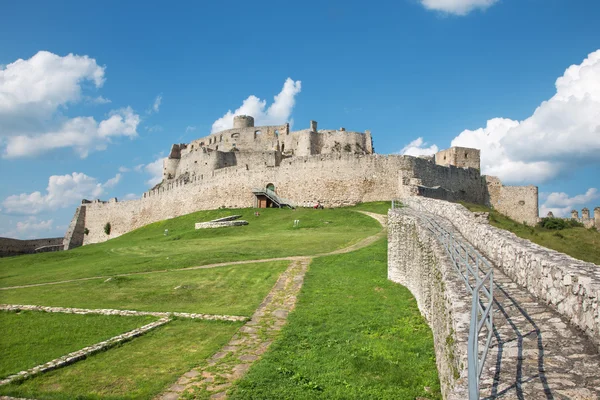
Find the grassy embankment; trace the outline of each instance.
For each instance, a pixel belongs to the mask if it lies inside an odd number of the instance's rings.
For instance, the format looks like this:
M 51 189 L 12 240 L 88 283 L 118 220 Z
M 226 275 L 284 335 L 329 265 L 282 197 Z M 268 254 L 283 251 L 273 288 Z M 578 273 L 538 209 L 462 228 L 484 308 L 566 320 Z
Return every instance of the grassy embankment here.
M 296 309 L 290 316 L 281 336 L 263 357 L 235 387 L 231 394 L 231 399 L 413 399 L 419 397 L 430 399 L 441 399 L 431 332 L 424 319 L 419 312 L 414 298 L 407 289 L 387 280 L 387 241 L 383 239 L 368 247 L 351 253 L 315 259 L 309 268 Z
M 281 257 L 296 255 L 311 255 L 329 252 L 352 244 L 379 231 L 381 226 L 370 217 L 345 209 L 327 209 L 323 210 L 303 209 L 294 210 L 280 209 L 270 209 L 260 210 L 261 216 L 254 217 L 254 209 L 200 211 L 184 216 L 151 224 L 106 242 L 82 247 L 66 252 L 45 253 L 0 259 L 0 287 L 100 276 L 107 277 L 117 274 L 146 271 L 167 270 L 223 262 Z M 234 214 L 241 214 L 243 219 L 250 221 L 250 225 L 230 228 L 194 230 L 194 222 L 205 221 Z M 300 228 L 293 228 L 294 219 L 300 219 Z M 165 228 L 169 230 L 168 236 L 164 235 Z
M 600 232 L 592 229 L 588 229 L 581 227 L 573 227 L 560 230 L 551 230 L 540 227 L 541 226 L 531 227 L 517 222 L 507 217 L 492 209 L 479 205 L 467 203 L 460 203 L 471 211 L 475 212 L 480 211 L 489 212 L 489 218 L 490 224 L 498 228 L 507 230 L 524 239 L 527 239 L 537 244 L 569 255 L 577 259 L 594 263 L 600 265 Z

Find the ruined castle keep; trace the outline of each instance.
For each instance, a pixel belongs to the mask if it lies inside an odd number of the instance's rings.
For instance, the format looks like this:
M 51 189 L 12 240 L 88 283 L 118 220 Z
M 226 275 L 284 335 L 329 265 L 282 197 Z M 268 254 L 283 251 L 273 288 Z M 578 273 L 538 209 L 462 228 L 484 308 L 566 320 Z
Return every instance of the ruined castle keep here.
M 516 187 L 503 185 L 498 178 L 480 175 L 480 152 L 476 149 L 453 147 L 429 157 L 375 154 L 371 132 L 350 132 L 343 128 L 332 130 L 317 130 L 317 122 L 311 121 L 308 129 L 291 131 L 289 124 L 274 126 L 255 126 L 252 116 L 235 116 L 232 129 L 214 133 L 186 144 L 174 144 L 163 165 L 163 180 L 139 199 L 120 202 L 115 198 L 108 201 L 81 201 L 65 237 L 65 249 L 104 241 L 150 223 L 202 210 L 224 207 L 237 208 L 258 206 L 255 188 L 269 188 L 297 206 L 310 206 L 318 202 L 327 208 L 352 205 L 362 202 L 397 199 L 409 196 L 422 196 L 452 201 L 462 201 L 490 205 L 518 221 L 535 224 L 538 218 L 538 192 L 535 186 Z M 105 234 L 103 227 L 109 222 L 112 228 L 110 235 Z

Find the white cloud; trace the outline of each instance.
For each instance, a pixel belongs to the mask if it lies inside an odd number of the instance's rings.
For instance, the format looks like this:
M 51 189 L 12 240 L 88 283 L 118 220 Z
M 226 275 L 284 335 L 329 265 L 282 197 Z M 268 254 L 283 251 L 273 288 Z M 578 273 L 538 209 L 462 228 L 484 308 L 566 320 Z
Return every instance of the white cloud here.
M 130 172 L 131 170 L 131 169 L 127 167 L 122 166 L 120 167 L 119 167 L 118 171 L 122 173 Z
M 102 86 L 105 80 L 104 76 L 105 68 L 98 65 L 95 59 L 71 54 L 62 57 L 46 51 L 40 51 L 28 60 L 20 59 L 0 69 L 0 123 L 7 116 L 22 116 L 48 117 L 54 113 L 58 107 L 77 102 L 81 99 L 82 83 L 89 80 L 98 88 Z
M 187 126 L 185 130 L 185 134 L 186 133 L 192 132 L 196 130 L 196 126 Z
M 105 67 L 99 66 L 94 58 L 70 54 L 64 57 L 45 51 L 40 51 L 28 60 L 20 59 L 0 69 L 0 137 L 5 137 L 1 142 L 5 147 L 2 152 L 5 158 L 33 156 L 59 148 L 72 148 L 82 157 L 86 157 L 91 150 L 104 150 L 111 139 L 118 136 L 136 137 L 140 117 L 129 107 L 111 111 L 108 118 L 99 122 L 89 115 L 70 118 L 63 115 L 69 106 L 83 100 L 103 104 L 111 101 L 101 96 L 95 97 L 83 94 L 84 90 L 90 90 L 90 82 L 96 89 L 101 87 L 105 80 Z
M 295 97 L 301 90 L 301 81 L 294 81 L 290 78 L 287 78 L 280 93 L 275 96 L 272 104 L 267 109 L 266 104 L 266 100 L 262 100 L 255 96 L 251 95 L 243 101 L 242 105 L 234 111 L 229 110 L 224 116 L 218 119 L 213 123 L 211 132 L 216 132 L 232 128 L 233 126 L 233 117 L 237 115 L 249 115 L 254 117 L 256 126 L 267 125 L 279 125 L 289 121 L 295 102 Z
M 36 217 L 32 216 L 23 221 L 18 221 L 16 225 L 16 229 L 19 234 L 31 237 L 38 237 L 41 232 L 53 230 L 53 220 L 51 219 L 44 221 L 38 221 Z
M 146 181 L 146 184 L 150 186 L 154 186 L 159 183 L 163 180 L 163 164 L 164 158 L 161 157 L 154 161 L 148 164 L 143 167 L 144 170 L 151 175 L 151 178 Z
M 423 138 L 419 137 L 411 142 L 400 150 L 399 154 L 406 155 L 414 156 L 431 155 L 436 153 L 439 151 L 438 147 L 434 144 L 428 147 L 424 147 L 429 143 L 424 142 Z
M 86 175 L 82 173 L 73 172 L 72 174 L 50 176 L 45 195 L 38 191 L 27 194 L 13 195 L 6 198 L 2 203 L 4 213 L 12 214 L 37 214 L 44 211 L 69 207 L 79 202 L 84 198 L 96 198 L 105 193 L 105 189 L 113 187 L 119 182 L 121 175 L 118 174 L 103 184 L 98 182 L 97 179 Z
M 476 9 L 484 10 L 490 7 L 500 0 L 420 0 L 421 4 L 427 9 L 431 10 L 440 11 L 444 13 L 453 14 L 463 16 Z
M 586 193 L 570 197 L 565 192 L 554 192 L 549 194 L 545 193 L 540 194 L 540 197 L 546 201 L 540 206 L 540 215 L 546 216 L 548 212 L 552 212 L 555 217 L 565 217 L 570 216 L 570 211 L 577 208 L 577 206 L 582 206 L 600 198 L 600 194 L 596 188 L 589 188 Z
M 151 133 L 154 132 L 158 132 L 163 131 L 163 127 L 159 125 L 153 125 L 151 126 L 146 126 L 144 129 Z
M 139 198 L 141 197 L 137 194 L 133 193 L 129 193 L 124 196 L 124 200 L 134 200 Z
M 482 173 L 498 176 L 507 183 L 542 183 L 556 177 L 559 173 L 587 164 L 600 164 L 600 75 L 600 49 L 587 57 L 581 64 L 569 67 L 556 82 L 556 94 L 550 99 L 542 103 L 530 117 L 521 122 L 497 117 L 488 121 L 485 128 L 462 131 L 450 145 L 481 148 Z
M 141 118 L 128 107 L 119 110 L 115 110 L 110 113 L 110 117 L 98 123 L 93 117 L 78 117 L 69 119 L 55 129 L 41 134 L 9 136 L 6 140 L 6 146 L 2 157 L 8 158 L 29 157 L 38 155 L 54 149 L 65 148 L 72 148 L 82 158 L 86 158 L 91 150 L 104 150 L 114 137 L 125 136 L 131 138 L 137 137 L 137 128 Z
M 146 112 L 148 114 L 158 113 L 160 110 L 160 108 L 162 100 L 162 95 L 157 95 L 152 105 Z
M 139 172 L 141 172 L 145 166 L 145 164 L 139 164 L 134 167 L 134 171 Z

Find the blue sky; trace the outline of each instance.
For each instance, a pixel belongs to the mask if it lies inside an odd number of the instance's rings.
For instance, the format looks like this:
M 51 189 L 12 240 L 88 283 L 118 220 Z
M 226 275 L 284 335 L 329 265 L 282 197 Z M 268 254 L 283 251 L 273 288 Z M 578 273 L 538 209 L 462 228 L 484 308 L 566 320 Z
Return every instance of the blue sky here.
M 60 2 L 26 1 L 3 3 L 0 22 L 0 236 L 27 237 L 62 236 L 81 197 L 134 198 L 149 188 L 171 144 L 205 136 L 230 109 L 257 112 L 259 121 L 292 122 L 295 129 L 307 128 L 310 119 L 318 120 L 320 128 L 371 129 L 377 153 L 423 154 L 455 144 L 482 147 L 484 172 L 499 175 L 506 183 L 539 185 L 542 210 L 558 213 L 600 205 L 600 21 L 600 2 L 593 0 L 402 0 L 391 2 L 326 1 L 312 2 L 144 2 Z

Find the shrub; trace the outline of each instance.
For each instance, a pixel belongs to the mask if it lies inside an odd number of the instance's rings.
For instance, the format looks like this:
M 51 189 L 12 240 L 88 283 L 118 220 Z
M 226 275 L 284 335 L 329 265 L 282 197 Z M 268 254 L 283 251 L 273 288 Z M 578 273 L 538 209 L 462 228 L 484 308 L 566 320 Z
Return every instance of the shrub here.
M 104 227 L 104 232 L 108 235 L 110 235 L 111 230 L 111 226 L 110 222 L 107 222 Z
M 567 220 L 559 218 L 549 217 L 545 217 L 540 221 L 539 226 L 546 229 L 553 230 L 560 230 L 568 228 L 577 227 L 582 227 L 583 224 L 575 220 L 571 219 Z
M 89 235 L 89 229 L 87 228 L 84 229 L 84 234 L 87 235 Z

